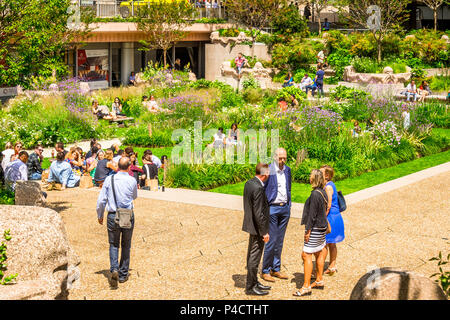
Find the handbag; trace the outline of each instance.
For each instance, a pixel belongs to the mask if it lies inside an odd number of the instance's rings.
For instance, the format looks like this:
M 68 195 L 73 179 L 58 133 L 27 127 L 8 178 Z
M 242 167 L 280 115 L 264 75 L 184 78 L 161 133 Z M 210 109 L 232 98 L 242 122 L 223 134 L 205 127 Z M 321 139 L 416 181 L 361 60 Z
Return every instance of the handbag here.
M 327 227 L 326 234 L 332 233 L 331 232 L 331 226 L 327 218 Z M 323 194 L 320 191 L 316 190 L 314 190 L 320 193 L 325 202 L 326 207 L 328 203 L 328 202 L 325 198 Z
M 133 209 L 119 208 L 117 203 L 114 184 L 114 174 L 111 178 L 112 183 L 113 195 L 116 206 L 116 208 L 115 223 L 119 225 L 120 228 L 129 229 L 131 229 L 132 225 L 131 221 L 132 219 L 133 213 Z
M 342 212 L 346 210 L 346 208 L 347 208 L 345 199 L 341 191 L 338 191 L 337 194 L 339 209 L 340 212 Z
M 88 173 L 86 176 L 86 174 L 82 176 L 81 175 L 79 187 L 82 188 L 92 188 L 94 185 L 92 179 L 92 178 Z

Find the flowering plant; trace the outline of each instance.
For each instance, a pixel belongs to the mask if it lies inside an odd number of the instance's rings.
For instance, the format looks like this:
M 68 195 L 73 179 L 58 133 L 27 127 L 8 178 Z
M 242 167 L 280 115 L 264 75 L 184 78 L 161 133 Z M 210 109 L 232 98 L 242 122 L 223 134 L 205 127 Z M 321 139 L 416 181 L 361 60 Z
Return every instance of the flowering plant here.
M 389 146 L 395 148 L 400 145 L 401 138 L 401 134 L 398 132 L 397 127 L 394 122 L 389 120 L 381 121 L 376 121 L 372 129 L 372 133 L 376 141 L 379 141 L 383 145 Z

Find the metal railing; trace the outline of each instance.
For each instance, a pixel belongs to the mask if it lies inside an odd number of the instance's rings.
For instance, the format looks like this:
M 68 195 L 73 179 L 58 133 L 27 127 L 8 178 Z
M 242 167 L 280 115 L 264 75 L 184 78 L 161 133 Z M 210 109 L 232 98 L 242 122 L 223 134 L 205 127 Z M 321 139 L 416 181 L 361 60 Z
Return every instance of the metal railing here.
M 127 18 L 135 16 L 139 10 L 140 7 L 144 6 L 151 5 L 152 1 L 146 0 L 131 0 L 127 1 L 117 0 L 73 0 L 73 3 L 81 8 L 90 8 L 98 18 L 112 18 L 116 17 Z M 207 1 L 191 1 L 196 8 L 196 12 L 193 14 L 192 19 L 195 20 L 203 18 L 209 18 L 226 19 L 227 15 L 225 7 L 222 4 L 222 0 L 213 0 Z

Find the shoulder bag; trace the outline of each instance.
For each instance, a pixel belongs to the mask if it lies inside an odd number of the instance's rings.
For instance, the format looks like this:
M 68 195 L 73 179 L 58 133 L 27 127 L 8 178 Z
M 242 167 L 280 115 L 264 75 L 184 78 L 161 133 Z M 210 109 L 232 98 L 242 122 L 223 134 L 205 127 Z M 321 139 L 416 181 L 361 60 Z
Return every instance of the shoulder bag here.
M 327 218 L 327 227 L 326 234 L 332 233 L 331 232 L 331 226 Z M 328 203 L 328 202 L 325 198 L 322 192 L 321 192 L 317 190 L 314 191 L 317 191 L 320 195 L 321 193 L 321 195 L 325 202 L 325 211 Z
M 131 221 L 133 214 L 133 209 L 119 208 L 118 205 L 116 198 L 114 183 L 114 174 L 111 178 L 112 189 L 115 203 L 116 205 L 116 210 L 115 221 L 119 226 L 121 228 L 127 229 L 131 229 L 132 225 Z
M 339 209 L 340 212 L 342 212 L 346 210 L 346 208 L 347 208 L 345 199 L 341 191 L 338 191 L 337 194 Z

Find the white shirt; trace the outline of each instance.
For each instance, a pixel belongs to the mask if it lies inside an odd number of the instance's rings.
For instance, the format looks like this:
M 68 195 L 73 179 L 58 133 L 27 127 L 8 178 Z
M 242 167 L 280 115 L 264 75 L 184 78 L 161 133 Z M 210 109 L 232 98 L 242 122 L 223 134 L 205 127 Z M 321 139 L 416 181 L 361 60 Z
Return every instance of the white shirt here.
M 301 86 L 304 87 L 308 85 L 312 85 L 313 84 L 313 80 L 308 76 L 307 78 L 303 77 L 305 78 L 302 78 L 301 82 Z
M 288 199 L 287 196 L 287 189 L 285 171 L 285 166 L 281 171 L 278 166 L 275 162 L 274 164 L 276 172 L 277 182 L 277 196 L 275 200 L 274 199 L 274 203 L 278 204 L 279 203 L 286 203 Z
M 413 91 L 411 92 L 416 92 L 416 85 L 413 85 L 412 87 L 411 83 L 409 83 L 406 88 L 408 92 Z
M 324 52 L 322 51 L 321 50 L 318 54 L 318 61 L 322 63 L 323 63 L 324 59 L 325 55 L 324 57 Z
M 153 155 L 152 156 L 152 162 L 156 165 L 158 169 L 161 167 L 162 163 L 161 161 L 157 156 Z
M 11 156 L 15 153 L 14 149 L 7 149 L 3 151 L 2 152 L 3 156 L 4 156 L 1 164 L 4 171 L 5 171 L 6 167 L 11 161 Z

